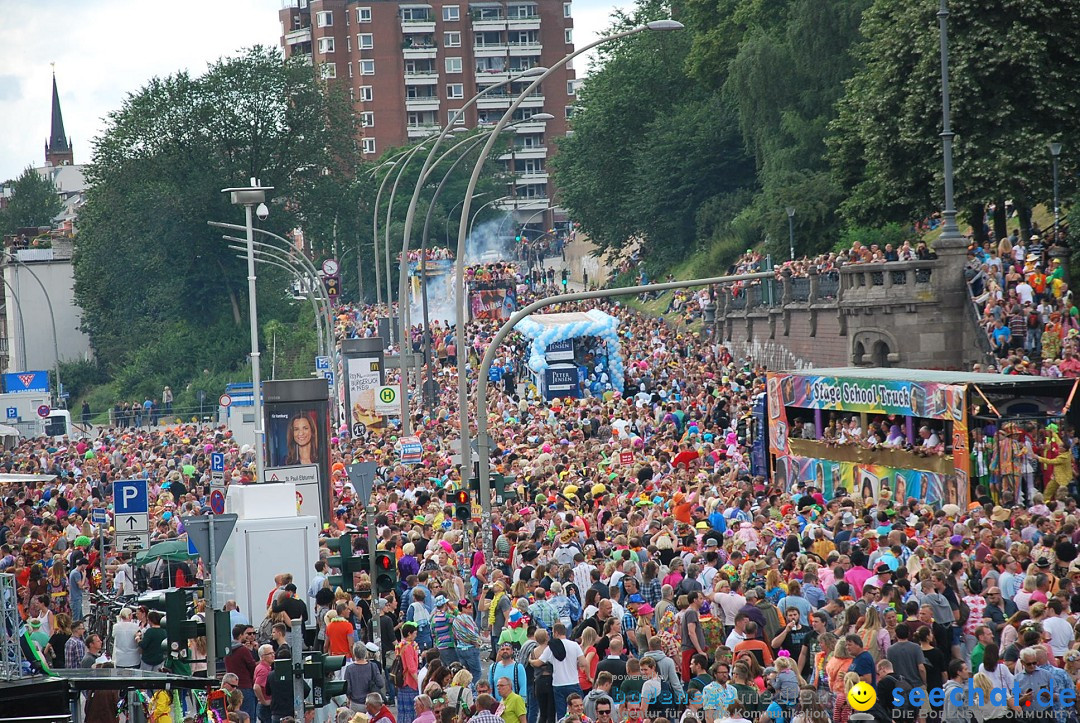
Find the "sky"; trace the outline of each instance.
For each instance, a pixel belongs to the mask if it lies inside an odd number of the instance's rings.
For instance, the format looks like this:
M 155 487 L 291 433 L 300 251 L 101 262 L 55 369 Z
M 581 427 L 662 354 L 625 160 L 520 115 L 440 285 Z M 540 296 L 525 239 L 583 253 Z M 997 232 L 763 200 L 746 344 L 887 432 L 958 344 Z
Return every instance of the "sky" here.
M 44 146 L 50 132 L 51 64 L 54 63 L 66 132 L 72 140 L 76 164 L 90 161 L 92 139 L 103 131 L 107 114 L 120 107 L 125 97 L 143 87 L 152 78 L 186 70 L 193 75 L 201 74 L 208 64 L 241 48 L 259 44 L 277 46 L 280 41 L 279 10 L 282 0 L 225 0 L 213 3 L 149 2 L 142 0 L 0 0 L 0 47 L 5 48 L 0 65 L 0 181 L 12 179 L 29 165 L 39 166 L 44 164 Z M 576 42 L 579 47 L 592 41 L 608 26 L 611 12 L 617 7 L 630 8 L 631 0 L 575 0 L 573 7 Z M 589 62 L 588 54 L 574 62 L 579 77 L 583 76 Z

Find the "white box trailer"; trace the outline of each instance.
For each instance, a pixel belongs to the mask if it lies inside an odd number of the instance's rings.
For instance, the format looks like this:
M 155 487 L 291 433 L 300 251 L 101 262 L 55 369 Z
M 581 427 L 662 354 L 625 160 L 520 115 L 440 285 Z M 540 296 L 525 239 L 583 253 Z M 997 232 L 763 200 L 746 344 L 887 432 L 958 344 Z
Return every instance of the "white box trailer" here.
M 238 514 L 239 518 L 219 560 L 216 572 L 216 601 L 220 608 L 228 600 L 235 600 L 241 611 L 256 627 L 267 613 L 267 597 L 275 587 L 275 575 L 291 572 L 300 597 L 308 606 L 310 628 L 314 622 L 312 603 L 306 596 L 319 552 L 319 519 L 311 516 L 298 516 L 295 487 L 292 483 L 266 483 L 230 486 L 226 502 L 226 511 Z

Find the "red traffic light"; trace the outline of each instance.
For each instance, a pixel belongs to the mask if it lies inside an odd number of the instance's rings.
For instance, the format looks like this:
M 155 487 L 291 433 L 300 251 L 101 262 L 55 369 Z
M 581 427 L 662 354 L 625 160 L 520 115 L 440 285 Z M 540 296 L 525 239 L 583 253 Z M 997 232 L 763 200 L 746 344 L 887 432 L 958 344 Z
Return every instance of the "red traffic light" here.
M 383 570 L 390 570 L 392 567 L 392 563 L 391 559 L 389 555 L 377 555 L 377 566 Z
M 470 504 L 470 496 L 468 490 L 458 490 L 455 494 L 455 500 L 457 504 L 462 505 L 466 505 Z

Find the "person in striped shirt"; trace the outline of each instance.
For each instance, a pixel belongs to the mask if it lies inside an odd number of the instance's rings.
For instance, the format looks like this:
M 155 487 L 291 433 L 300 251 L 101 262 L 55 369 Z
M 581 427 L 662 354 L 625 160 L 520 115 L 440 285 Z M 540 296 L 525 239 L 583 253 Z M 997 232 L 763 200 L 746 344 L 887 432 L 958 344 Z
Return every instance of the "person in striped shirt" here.
M 474 611 L 473 603 L 467 599 L 461 599 L 458 604 L 458 613 L 453 619 L 452 634 L 456 643 L 456 658 L 473 676 L 473 680 L 479 680 L 481 672 L 480 659 L 480 650 L 481 638 L 475 621 L 473 617 Z

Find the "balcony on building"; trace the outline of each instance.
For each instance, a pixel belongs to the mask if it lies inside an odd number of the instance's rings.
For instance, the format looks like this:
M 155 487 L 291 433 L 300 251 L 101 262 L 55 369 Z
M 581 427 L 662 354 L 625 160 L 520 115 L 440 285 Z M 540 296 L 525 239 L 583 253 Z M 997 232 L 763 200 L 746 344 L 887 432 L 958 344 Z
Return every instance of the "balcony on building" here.
M 474 34 L 490 30 L 503 31 L 507 26 L 507 19 L 503 13 L 503 5 L 498 2 L 483 1 L 470 3 L 469 6 Z
M 438 49 L 433 34 L 419 33 L 407 34 L 402 41 L 403 56 L 405 60 L 428 60 L 436 58 Z
M 476 103 L 477 110 L 501 110 L 505 111 L 513 101 L 514 96 L 502 89 L 498 89 L 487 94 L 479 98 Z
M 517 161 L 536 159 L 546 159 L 547 155 L 547 147 L 541 144 L 536 144 L 527 146 L 516 142 L 513 152 L 508 152 L 499 156 L 497 160 L 508 162 L 512 160 Z
M 440 130 L 437 111 L 428 110 L 415 112 L 411 111 L 407 113 L 406 122 L 407 132 L 409 139 L 422 138 L 434 134 Z
M 497 58 L 504 59 L 507 53 L 508 47 L 504 33 L 497 31 L 484 31 L 474 33 L 474 43 L 473 45 L 474 55 L 477 59 L 488 58 Z
M 548 172 L 544 169 L 521 170 L 520 167 L 515 174 L 514 182 L 517 187 L 530 186 L 536 184 L 546 185 L 548 181 Z
M 285 45 L 291 49 L 296 45 L 306 43 L 310 44 L 312 39 L 311 27 L 309 26 L 293 30 L 285 34 Z
M 402 33 L 406 35 L 410 34 L 423 33 L 433 34 L 435 30 L 435 18 L 430 4 L 404 4 L 399 6 Z
M 432 86 L 406 86 L 406 96 L 405 100 L 406 110 L 410 112 L 424 112 L 437 111 L 439 108 L 439 97 Z
M 430 61 L 424 62 L 406 63 L 404 74 L 404 80 L 406 85 L 438 85 L 439 75 L 437 70 Z
M 542 44 L 537 40 L 530 40 L 528 41 L 512 41 L 508 43 L 510 57 L 539 56 L 542 51 Z M 539 58 L 537 58 L 537 66 L 539 63 Z
M 539 30 L 540 26 L 540 20 L 537 2 L 519 2 L 508 6 L 507 11 L 507 26 L 509 31 L 520 31 Z

